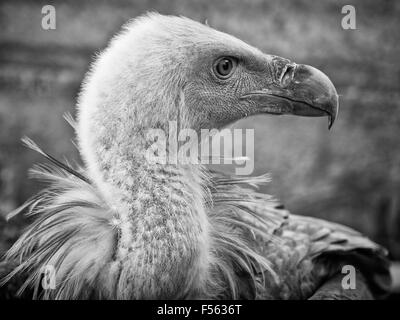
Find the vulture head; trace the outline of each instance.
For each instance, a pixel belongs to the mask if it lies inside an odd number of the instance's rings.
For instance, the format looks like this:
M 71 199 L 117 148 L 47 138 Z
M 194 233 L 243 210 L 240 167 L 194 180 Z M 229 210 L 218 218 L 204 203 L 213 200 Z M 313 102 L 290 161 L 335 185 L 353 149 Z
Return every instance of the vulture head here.
M 166 129 L 169 120 L 178 120 L 180 128 L 202 129 L 223 127 L 235 121 L 251 115 L 260 114 L 314 116 L 328 116 L 331 128 L 338 111 L 338 98 L 335 88 L 327 76 L 317 69 L 306 65 L 299 65 L 287 59 L 267 54 L 230 35 L 184 17 L 164 16 L 153 13 L 139 18 L 125 26 L 122 32 L 113 39 L 106 50 L 99 56 L 85 82 L 79 105 L 80 116 L 79 137 L 85 158 L 92 158 L 94 151 L 108 143 L 114 144 L 116 140 L 125 139 L 140 134 L 142 129 L 153 128 Z
M 338 96 L 332 83 L 322 72 L 310 66 L 296 64 L 287 59 L 267 54 L 234 37 L 183 17 L 164 16 L 152 13 L 136 19 L 124 27 L 123 31 L 112 39 L 107 48 L 98 56 L 86 78 L 78 101 L 77 138 L 80 151 L 85 163 L 85 175 L 90 186 L 82 187 L 82 181 L 59 179 L 65 187 L 54 200 L 54 192 L 46 197 L 48 213 L 14 247 L 9 255 L 28 252 L 26 245 L 43 247 L 42 239 L 46 245 L 20 268 L 31 268 L 41 254 L 46 262 L 57 266 L 57 276 L 62 280 L 62 287 L 53 295 L 66 298 L 76 297 L 89 287 L 95 287 L 100 296 L 116 298 L 170 298 L 219 296 L 229 286 L 231 293 L 226 296 L 235 297 L 239 284 L 235 279 L 238 269 L 251 273 L 255 264 L 268 268 L 268 262 L 249 247 L 244 235 L 237 232 L 243 227 L 245 216 L 252 215 L 241 208 L 240 199 L 247 196 L 245 189 L 225 188 L 229 183 L 223 179 L 218 187 L 212 187 L 212 174 L 200 164 L 157 164 L 149 162 L 145 154 L 151 142 L 146 139 L 147 129 L 160 129 L 167 133 L 169 121 L 176 121 L 178 130 L 190 128 L 195 130 L 221 128 L 247 116 L 259 114 L 313 116 L 327 116 L 331 127 L 338 113 Z M 257 202 L 258 196 L 251 199 Z M 240 184 L 243 180 L 234 180 Z

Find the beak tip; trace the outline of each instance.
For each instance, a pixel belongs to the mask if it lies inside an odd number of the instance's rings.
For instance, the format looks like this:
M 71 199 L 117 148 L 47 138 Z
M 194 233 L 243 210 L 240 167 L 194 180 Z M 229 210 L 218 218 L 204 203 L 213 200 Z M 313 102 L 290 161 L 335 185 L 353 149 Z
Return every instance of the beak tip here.
M 339 110 L 339 97 L 335 92 L 335 98 L 334 105 L 335 105 L 332 113 L 329 113 L 328 120 L 328 129 L 330 130 L 332 127 L 337 118 Z
M 328 119 L 328 130 L 332 130 L 331 129 L 333 125 L 334 121 L 332 116 L 329 116 Z

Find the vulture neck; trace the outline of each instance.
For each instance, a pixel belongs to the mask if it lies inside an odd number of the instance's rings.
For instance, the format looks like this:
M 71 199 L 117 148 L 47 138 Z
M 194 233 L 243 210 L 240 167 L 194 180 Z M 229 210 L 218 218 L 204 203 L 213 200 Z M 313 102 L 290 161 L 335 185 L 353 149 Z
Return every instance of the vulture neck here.
M 146 157 L 148 144 L 145 140 L 145 128 L 126 126 L 121 126 L 113 138 L 109 138 L 111 128 L 105 127 L 113 121 L 104 121 L 102 130 L 97 130 L 97 137 L 93 147 L 97 165 L 92 171 L 95 182 L 115 214 L 115 220 L 119 233 L 119 237 L 116 258 L 120 263 L 122 270 L 119 282 L 125 293 L 121 294 L 123 298 L 181 298 L 195 296 L 201 291 L 208 276 L 209 246 L 209 223 L 206 212 L 207 195 L 204 189 L 205 177 L 202 168 L 198 165 L 160 164 L 151 163 Z M 134 270 L 135 277 L 129 276 L 132 272 L 127 270 Z

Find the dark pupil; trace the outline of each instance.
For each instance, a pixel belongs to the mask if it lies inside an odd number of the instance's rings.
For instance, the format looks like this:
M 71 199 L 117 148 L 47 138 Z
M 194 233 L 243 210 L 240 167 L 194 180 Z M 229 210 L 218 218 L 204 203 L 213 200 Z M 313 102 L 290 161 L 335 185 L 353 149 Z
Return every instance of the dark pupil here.
M 217 70 L 221 75 L 225 76 L 229 74 L 232 68 L 232 62 L 228 59 L 222 59 L 224 60 L 220 61 L 217 67 Z

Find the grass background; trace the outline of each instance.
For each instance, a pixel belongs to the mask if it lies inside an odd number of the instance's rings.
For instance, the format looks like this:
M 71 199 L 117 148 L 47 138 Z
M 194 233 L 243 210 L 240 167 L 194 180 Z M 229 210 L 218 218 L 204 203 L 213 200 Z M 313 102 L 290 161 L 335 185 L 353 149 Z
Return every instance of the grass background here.
M 240 121 L 235 127 L 256 128 L 256 174 L 270 172 L 274 180 L 263 190 L 277 195 L 293 213 L 316 216 L 346 224 L 356 228 L 390 248 L 393 258 L 400 259 L 400 45 L 400 1 L 352 0 L 350 4 L 356 7 L 357 30 L 343 30 L 341 26 L 341 8 L 349 1 L 263 1 L 259 0 L 185 1 L 129 0 L 107 1 L 9 1 L 3 0 L 0 4 L 0 253 L 5 251 L 21 231 L 26 222 L 21 217 L 6 224 L 3 217 L 43 186 L 27 179 L 27 170 L 33 163 L 43 161 L 39 156 L 21 146 L 20 137 L 27 135 L 39 143 L 46 151 L 60 158 L 79 159 L 72 143 L 73 131 L 61 116 L 66 112 L 75 113 L 74 106 L 81 81 L 95 53 L 104 48 L 112 35 L 128 20 L 147 11 L 154 10 L 164 14 L 184 15 L 199 21 L 207 21 L 211 26 L 234 35 L 270 54 L 275 54 L 320 68 L 332 79 L 340 95 L 340 115 L 332 131 L 327 131 L 327 119 L 261 116 Z M 44 31 L 41 27 L 41 7 L 46 4 L 55 5 L 57 15 L 57 30 Z

